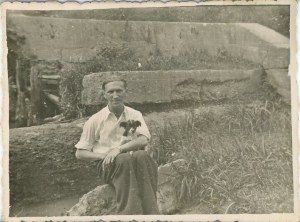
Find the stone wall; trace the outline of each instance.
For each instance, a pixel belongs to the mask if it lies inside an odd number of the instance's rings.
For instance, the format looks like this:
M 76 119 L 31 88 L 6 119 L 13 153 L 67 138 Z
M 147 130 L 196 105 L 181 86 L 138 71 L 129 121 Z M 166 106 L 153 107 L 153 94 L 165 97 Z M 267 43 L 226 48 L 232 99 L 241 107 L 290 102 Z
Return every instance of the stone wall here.
M 225 50 L 233 54 L 237 57 L 243 57 L 259 64 L 264 63 L 268 66 L 286 68 L 289 63 L 289 39 L 274 31 L 259 24 L 235 23 L 203 23 L 179 22 L 126 21 L 92 20 L 37 17 L 32 17 L 20 15 L 15 15 L 9 18 L 8 23 L 11 26 L 19 33 L 23 33 L 32 52 L 38 59 L 45 60 L 59 60 L 69 62 L 83 62 L 93 58 L 101 47 L 116 42 L 121 43 L 125 43 L 134 48 L 140 57 L 147 57 L 152 54 L 155 54 L 157 50 L 162 54 L 170 57 L 179 55 L 192 50 L 203 50 L 212 55 L 217 55 L 221 50 Z M 277 64 L 277 57 L 280 57 L 281 64 Z

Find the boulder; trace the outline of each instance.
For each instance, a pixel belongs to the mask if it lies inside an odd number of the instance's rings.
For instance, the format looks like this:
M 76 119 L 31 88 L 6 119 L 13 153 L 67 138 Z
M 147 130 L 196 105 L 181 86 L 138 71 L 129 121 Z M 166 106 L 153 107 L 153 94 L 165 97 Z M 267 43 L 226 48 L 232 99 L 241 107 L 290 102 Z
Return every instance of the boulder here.
M 180 208 L 180 204 L 176 190 L 176 184 L 179 182 L 178 173 L 179 168 L 183 167 L 186 162 L 185 160 L 181 159 L 174 161 L 165 165 L 159 167 L 158 170 L 158 185 L 157 200 L 159 209 L 162 214 L 171 214 L 177 212 Z
M 73 206 L 67 213 L 68 216 L 92 216 L 103 215 L 114 214 L 116 211 L 115 192 L 113 188 L 109 185 L 105 184 L 106 185 L 99 186 L 94 189 L 83 196 L 76 205 Z
M 83 196 L 76 205 L 73 206 L 66 214 L 69 216 L 95 216 L 111 214 L 115 214 L 116 210 L 115 193 L 113 188 L 109 185 L 105 184 L 97 187 Z M 169 214 L 174 213 L 179 210 L 180 206 L 179 201 L 176 194 L 176 189 L 174 185 L 178 179 L 178 169 L 184 165 L 186 161 L 182 159 L 180 159 L 165 165 L 158 168 L 158 190 L 157 194 L 159 210 L 161 214 Z

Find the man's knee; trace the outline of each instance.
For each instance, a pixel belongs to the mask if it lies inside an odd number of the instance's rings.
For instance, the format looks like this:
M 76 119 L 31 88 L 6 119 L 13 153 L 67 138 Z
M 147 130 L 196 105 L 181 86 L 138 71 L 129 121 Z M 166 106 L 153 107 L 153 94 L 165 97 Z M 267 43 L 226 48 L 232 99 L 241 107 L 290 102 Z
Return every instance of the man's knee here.
M 143 159 L 148 158 L 150 157 L 146 151 L 144 150 L 137 150 L 139 151 L 135 151 L 133 154 L 133 157 L 139 160 L 139 159 Z
M 130 162 L 131 161 L 131 157 L 129 153 L 122 153 L 117 156 L 115 162 L 116 160 L 116 164 L 126 164 Z

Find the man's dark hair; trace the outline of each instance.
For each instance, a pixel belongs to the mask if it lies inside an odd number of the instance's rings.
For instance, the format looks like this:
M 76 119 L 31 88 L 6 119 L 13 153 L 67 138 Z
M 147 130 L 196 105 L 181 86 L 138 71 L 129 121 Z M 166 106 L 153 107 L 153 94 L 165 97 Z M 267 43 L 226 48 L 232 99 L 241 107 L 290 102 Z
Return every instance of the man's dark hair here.
M 102 87 L 103 90 L 105 90 L 106 83 L 107 84 L 111 82 L 119 81 L 123 82 L 125 90 L 127 88 L 127 84 L 126 80 L 122 79 L 116 79 L 118 78 L 114 79 L 111 79 L 103 82 Z

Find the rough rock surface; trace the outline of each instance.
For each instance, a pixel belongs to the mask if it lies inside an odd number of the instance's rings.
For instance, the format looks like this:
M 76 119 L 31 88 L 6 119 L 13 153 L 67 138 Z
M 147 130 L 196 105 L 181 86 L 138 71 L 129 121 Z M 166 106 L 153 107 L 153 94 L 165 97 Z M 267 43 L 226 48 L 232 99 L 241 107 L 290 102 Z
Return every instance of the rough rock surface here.
M 185 160 L 181 159 L 180 159 L 159 167 L 158 170 L 158 191 L 157 195 L 158 201 L 158 206 L 162 214 L 170 214 L 174 213 L 180 209 L 180 204 L 177 193 L 176 188 L 176 182 L 179 182 L 178 173 L 177 173 L 179 168 L 183 166 L 186 162 Z
M 99 186 L 94 189 L 83 196 L 76 205 L 73 206 L 67 213 L 68 216 L 95 216 L 111 214 L 116 214 L 115 195 L 114 190 L 111 186 L 106 184 L 106 185 Z M 180 209 L 179 201 L 176 194 L 176 190 L 174 186 L 176 180 L 178 180 L 178 175 L 176 171 L 181 166 L 186 162 L 182 159 L 181 159 L 165 165 L 158 168 L 158 190 L 157 194 L 158 202 L 158 206 L 161 214 L 170 214 L 175 212 Z
M 68 216 L 93 216 L 102 215 L 115 214 L 116 210 L 115 197 L 114 189 L 109 185 L 105 184 L 106 185 L 99 186 L 94 189 L 86 194 L 81 198 L 80 197 L 79 203 L 72 207 L 67 213 Z
M 128 101 L 126 102 L 139 104 L 150 103 L 168 103 L 174 101 L 205 101 L 225 99 L 232 99 L 247 93 L 250 93 L 256 91 L 261 82 L 260 78 L 262 73 L 262 69 L 256 69 L 252 70 L 180 70 L 158 71 L 133 71 L 111 72 L 93 73 L 95 74 L 86 75 L 83 80 L 82 103 L 86 105 L 94 105 L 103 104 L 106 102 L 103 96 L 102 83 L 108 79 L 113 75 L 124 79 L 128 81 Z
M 75 193 L 79 194 L 83 194 L 100 184 L 99 178 L 98 180 L 94 162 L 78 161 L 75 157 L 75 150 L 74 146 L 80 137 L 82 130 L 81 126 L 76 126 L 84 119 L 70 123 L 48 124 L 38 126 L 10 129 L 9 134 L 9 168 L 10 190 L 10 203 L 13 204 L 23 201 L 34 202 L 56 199 L 71 195 Z M 89 178 L 94 178 L 93 182 Z

